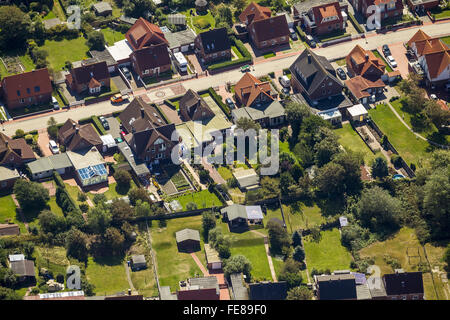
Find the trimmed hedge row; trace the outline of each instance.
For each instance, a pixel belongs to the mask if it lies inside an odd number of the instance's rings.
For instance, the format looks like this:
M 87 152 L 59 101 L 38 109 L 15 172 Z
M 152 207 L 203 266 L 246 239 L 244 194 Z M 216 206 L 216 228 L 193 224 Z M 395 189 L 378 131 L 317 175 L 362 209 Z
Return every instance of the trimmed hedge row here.
M 355 28 L 358 32 L 359 33 L 363 33 L 365 32 L 363 28 L 357 21 L 355 17 L 349 12 L 348 11 L 348 15 L 351 21 Z
M 65 185 L 59 173 L 55 171 L 54 170 L 53 175 L 55 182 L 57 185 L 58 186 L 62 188 L 65 188 Z
M 350 36 L 352 36 L 348 33 L 344 33 L 344 34 L 328 38 L 321 39 L 321 42 L 327 42 L 339 39 Z
M 208 66 L 208 70 L 211 71 L 229 67 L 232 66 L 252 62 L 252 57 L 250 53 L 245 46 L 241 40 L 237 39 L 234 37 L 230 37 L 230 39 L 232 43 L 232 45 L 234 44 L 241 54 L 242 54 L 243 58 L 222 62 Z
M 56 190 L 56 200 L 57 204 L 61 207 L 64 213 L 71 212 L 75 211 L 78 207 L 76 203 L 74 201 L 70 196 L 66 189 L 61 187 L 57 187 Z
M 229 120 L 230 119 L 232 118 L 231 112 L 228 106 L 222 101 L 222 97 L 218 95 L 212 87 L 211 86 L 208 90 L 213 99 L 219 106 L 225 114 Z
M 301 40 L 303 41 L 307 41 L 306 36 L 306 35 L 300 27 L 301 26 L 296 26 L 296 29 L 299 35 Z
M 100 121 L 98 117 L 94 115 L 91 119 L 93 124 L 102 136 L 107 134 Z

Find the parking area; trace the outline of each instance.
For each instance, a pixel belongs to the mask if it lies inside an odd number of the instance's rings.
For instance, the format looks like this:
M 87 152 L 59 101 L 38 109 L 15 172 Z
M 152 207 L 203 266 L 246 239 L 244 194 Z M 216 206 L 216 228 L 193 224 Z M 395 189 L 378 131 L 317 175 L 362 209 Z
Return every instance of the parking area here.
M 45 129 L 40 129 L 38 132 L 38 138 L 37 142 L 42 151 L 44 157 L 45 156 L 50 156 L 53 154 L 52 153 L 49 147 L 49 141 L 50 139 L 47 132 L 47 129 L 43 128 Z
M 195 70 L 191 70 L 194 72 L 200 73 L 204 71 L 195 53 L 191 52 L 193 53 L 185 54 L 186 59 L 187 59 L 189 64 L 193 66 Z
M 406 56 L 406 49 L 403 44 L 404 43 L 398 43 L 394 44 L 388 45 L 391 52 L 391 54 L 396 61 L 398 66 L 396 67 L 398 68 L 393 68 L 394 71 L 399 70 L 403 78 L 407 78 L 407 77 L 409 73 L 408 60 Z M 377 48 L 380 53 L 384 56 L 383 53 L 382 47 L 381 46 Z
M 183 122 L 180 117 L 177 111 L 165 104 L 162 104 L 158 106 L 171 123 L 174 123 L 175 125 L 180 124 Z
M 112 138 L 119 138 L 120 136 L 121 129 L 120 128 L 120 124 L 118 120 L 116 118 L 112 117 L 106 117 L 106 119 L 109 125 L 110 129 L 105 131 L 108 133 L 106 134 L 110 134 L 114 137 Z

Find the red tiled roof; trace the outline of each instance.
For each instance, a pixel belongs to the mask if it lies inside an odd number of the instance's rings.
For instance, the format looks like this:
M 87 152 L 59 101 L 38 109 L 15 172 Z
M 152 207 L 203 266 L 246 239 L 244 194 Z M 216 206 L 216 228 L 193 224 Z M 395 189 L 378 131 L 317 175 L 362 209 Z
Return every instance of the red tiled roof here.
M 0 164 L 20 164 L 25 161 L 35 159 L 34 153 L 32 149 L 26 142 L 23 138 L 17 139 L 12 139 L 0 132 Z M 11 161 L 12 157 L 14 159 Z
M 316 20 L 319 24 L 325 18 L 336 16 L 340 20 L 342 20 L 342 16 L 340 8 L 339 2 L 335 2 L 331 3 L 325 4 L 319 6 L 313 7 L 312 10 Z M 332 23 L 336 23 L 337 20 L 333 20 Z
M 272 17 L 255 21 L 252 22 L 250 28 L 255 30 L 256 35 L 259 42 L 264 41 L 268 41 L 272 39 L 279 38 L 284 36 L 289 38 L 289 29 L 285 15 L 281 15 Z
M 254 101 L 260 94 L 264 94 L 273 100 L 270 94 L 271 87 L 269 82 L 262 82 L 251 74 L 247 73 L 235 84 L 235 93 L 243 103 L 245 99 L 243 96 L 249 94 L 245 105 L 246 107 L 251 105 Z
M 370 88 L 376 88 L 385 87 L 385 86 L 384 82 L 380 79 L 374 82 L 360 76 L 355 77 L 345 81 L 345 84 L 347 87 L 353 94 L 357 99 L 360 99 L 364 97 L 368 97 L 371 95 L 366 91 Z
M 139 18 L 126 34 L 125 36 L 131 46 L 135 50 L 141 49 L 144 47 L 164 43 L 168 44 L 168 42 L 165 38 L 164 34 L 161 29 L 157 26 L 149 22 L 143 18 Z
M 271 9 L 267 7 L 264 7 L 254 2 L 251 2 L 247 7 L 239 16 L 239 20 L 243 23 L 247 20 L 249 25 L 252 21 L 257 21 L 263 19 L 265 19 L 271 16 Z
M 45 68 L 36 70 L 15 75 L 7 76 L 3 78 L 2 83 L 2 87 L 3 91 L 7 97 L 7 100 L 11 100 L 24 99 L 35 96 L 48 94 L 52 92 L 52 87 L 47 67 Z
M 432 79 L 438 77 L 450 64 L 450 50 L 445 50 L 447 51 L 437 52 L 425 55 L 425 58 L 428 69 L 429 74 L 431 78 Z
M 431 39 L 431 37 L 426 34 L 426 33 L 421 30 L 423 29 L 419 29 L 414 35 L 407 43 L 409 47 L 415 42 L 424 40 Z
M 360 45 L 356 45 L 352 51 L 347 55 L 346 60 L 347 65 L 356 75 L 360 75 L 373 81 L 377 78 L 384 74 L 385 70 L 385 64 L 381 59 L 376 57 L 372 51 L 363 49 Z M 355 67 L 351 61 L 353 59 L 357 65 Z
M 91 78 L 91 79 L 88 85 L 89 88 L 96 88 L 101 86 L 100 82 L 98 82 L 95 78 Z

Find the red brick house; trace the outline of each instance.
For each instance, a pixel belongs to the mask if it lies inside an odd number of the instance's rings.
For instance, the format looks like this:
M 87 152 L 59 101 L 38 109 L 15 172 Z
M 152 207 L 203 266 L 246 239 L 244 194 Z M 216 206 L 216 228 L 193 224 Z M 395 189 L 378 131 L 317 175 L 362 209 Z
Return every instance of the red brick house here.
M 438 6 L 440 2 L 440 0 L 406 0 L 406 2 L 411 11 L 420 13 L 426 11 L 428 11 Z
M 139 18 L 124 36 L 134 51 L 130 55 L 130 57 L 133 68 L 140 78 L 156 76 L 171 69 L 171 65 L 168 46 L 168 42 L 161 29 L 157 26 L 149 22 L 143 18 Z
M 195 50 L 197 54 L 202 62 L 208 64 L 213 62 L 222 60 L 231 59 L 231 47 L 226 28 L 219 28 L 200 33 L 196 37 L 194 42 L 195 46 Z
M 315 6 L 309 9 L 306 14 L 302 16 L 302 22 L 306 29 L 307 33 L 311 34 L 322 35 L 334 32 L 345 31 L 346 26 L 346 22 L 342 14 L 341 8 L 339 2 L 334 2 Z
M 277 96 L 277 92 L 272 92 L 270 82 L 267 81 L 263 82 L 258 79 L 251 74 L 247 72 L 236 84 L 234 89 L 236 101 L 244 107 L 250 107 L 254 105 L 274 101 Z
M 201 96 L 199 96 L 196 92 L 191 89 L 189 89 L 179 102 L 179 108 L 181 116 L 184 121 L 202 121 L 200 120 L 211 118 L 215 116 L 215 114 Z
M 310 49 L 307 47 L 290 67 L 290 70 L 292 75 L 291 82 L 294 92 L 304 93 L 307 98 L 314 104 L 317 104 L 321 99 L 329 98 L 342 94 L 343 85 L 337 77 L 334 69 L 325 57 L 317 55 Z
M 0 165 L 4 165 L 14 167 L 18 167 L 25 163 L 36 159 L 36 158 L 32 149 L 26 142 L 24 138 L 16 139 L 12 139 L 0 132 Z
M 381 19 L 383 20 L 387 18 L 399 16 L 403 16 L 403 5 L 402 0 L 348 0 L 353 6 L 355 10 L 360 13 L 367 18 L 374 13 L 368 13 L 368 8 L 373 5 L 378 6 L 381 11 Z
M 82 125 L 80 125 L 73 120 L 72 119 L 68 119 L 63 126 L 59 129 L 58 134 L 58 138 L 61 144 L 65 146 L 66 150 L 74 151 L 88 149 L 95 147 L 101 152 L 103 143 L 100 137 L 94 128 L 90 123 Z
M 282 15 L 271 17 L 271 8 L 263 7 L 253 2 L 239 15 L 239 20 L 246 25 L 251 40 L 256 47 L 261 50 L 267 49 L 275 46 L 287 44 L 289 43 L 289 29 L 285 15 Z
M 166 44 L 163 43 L 158 45 L 153 45 L 139 49 L 131 53 L 130 57 L 133 68 L 140 78 L 150 77 L 159 75 L 161 73 L 168 72 L 171 68 L 171 63 L 168 51 Z
M 375 80 L 377 81 L 372 81 L 361 76 L 357 76 L 352 78 L 345 81 L 345 85 L 350 91 L 359 103 L 366 104 L 369 100 L 371 96 L 377 94 L 382 93 L 385 86 L 385 83 L 380 79 Z
M 205 276 L 207 277 L 190 278 L 185 282 L 183 287 L 180 283 L 180 288 L 177 292 L 177 300 L 220 300 L 220 291 L 218 281 L 215 276 Z
M 52 87 L 47 67 L 46 68 L 36 70 L 19 74 L 4 77 L 1 82 L 1 93 L 7 107 L 11 109 L 20 108 L 35 105 L 50 103 L 52 95 Z
M 385 64 L 380 58 L 376 57 L 372 51 L 363 49 L 363 48 L 357 44 L 347 56 L 346 59 L 347 68 L 349 72 L 352 76 L 361 76 L 367 79 L 374 81 L 382 77 L 385 72 Z
M 69 73 L 66 77 L 66 83 L 69 88 L 74 92 L 79 94 L 83 93 L 92 94 L 97 94 L 101 92 L 105 87 L 108 91 L 111 84 L 110 76 L 106 61 L 94 63 L 88 64 L 82 64 L 80 67 L 72 68 Z

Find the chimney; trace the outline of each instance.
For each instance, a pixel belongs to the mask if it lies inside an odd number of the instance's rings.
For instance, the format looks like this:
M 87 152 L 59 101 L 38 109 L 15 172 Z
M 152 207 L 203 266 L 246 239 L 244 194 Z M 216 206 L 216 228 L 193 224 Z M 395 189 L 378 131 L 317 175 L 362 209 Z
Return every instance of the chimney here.
M 75 127 L 75 131 L 77 135 L 79 132 L 79 127 Z
M 145 114 L 144 107 L 141 107 L 140 110 L 141 114 L 141 118 L 144 118 L 145 116 Z
M 308 63 L 311 63 L 311 54 L 308 53 L 307 58 L 308 56 Z
M 74 130 L 76 127 L 76 123 L 72 123 L 74 124 L 72 125 Z
M 367 52 L 365 55 L 365 60 L 368 61 L 369 60 L 369 56 Z
M 131 289 L 128 289 L 128 294 L 130 297 L 132 292 Z

